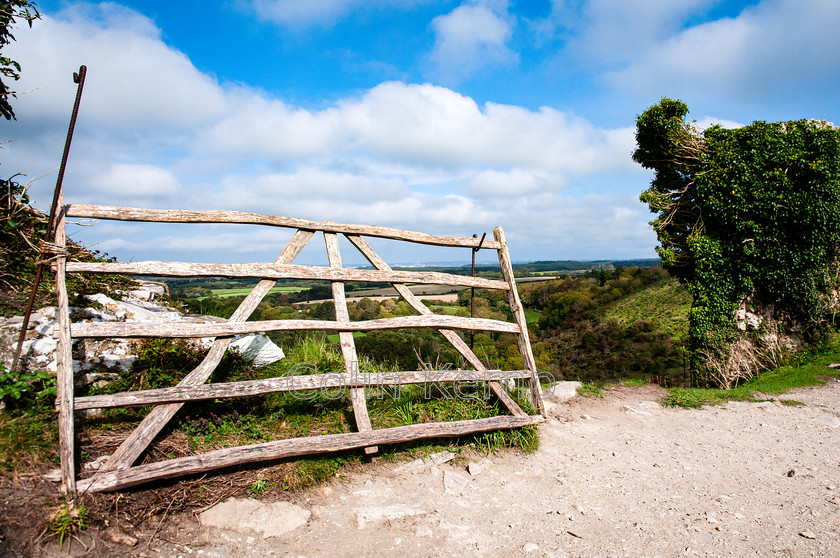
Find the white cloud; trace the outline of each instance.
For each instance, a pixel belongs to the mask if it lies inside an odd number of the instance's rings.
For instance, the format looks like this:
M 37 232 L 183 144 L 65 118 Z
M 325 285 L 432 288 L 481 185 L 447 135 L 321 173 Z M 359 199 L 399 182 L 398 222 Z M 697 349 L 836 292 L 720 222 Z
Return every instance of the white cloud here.
M 129 198 L 133 199 L 159 197 L 168 197 L 177 194 L 180 189 L 180 184 L 170 171 L 153 165 L 137 164 L 113 164 L 101 174 L 92 178 L 90 182 L 93 192 L 113 198 Z
M 387 82 L 376 86 L 358 99 L 349 99 L 321 111 L 310 111 L 257 97 L 240 99 L 233 114 L 209 130 L 202 141 L 202 147 L 216 153 L 236 154 L 240 157 L 264 156 L 280 164 L 303 158 L 315 159 L 342 156 L 365 157 L 420 166 L 456 169 L 475 166 L 541 168 L 574 173 L 603 172 L 620 168 L 634 168 L 629 156 L 634 144 L 632 128 L 605 129 L 594 126 L 586 120 L 547 107 L 534 111 L 515 106 L 487 103 L 482 109 L 474 100 L 444 87 Z
M 82 63 L 88 68 L 81 114 L 86 122 L 113 129 L 145 128 L 153 124 L 171 130 L 200 125 L 219 117 L 225 107 L 224 93 L 215 80 L 197 70 L 185 55 L 163 43 L 151 20 L 129 9 L 113 4 L 101 4 L 94 6 L 84 5 L 61 12 L 54 16 L 46 14 L 31 29 L 24 27 L 15 32 L 17 40 L 5 49 L 10 57 L 19 61 L 25 69 L 19 83 L 21 90 L 35 90 L 18 98 L 17 106 L 30 122 L 59 118 L 67 120 L 76 88 L 71 78 Z
M 579 12 L 570 8 L 569 4 L 563 0 L 554 0 L 551 19 L 556 26 L 574 29 L 571 51 L 585 59 L 609 63 L 631 59 L 671 36 L 680 29 L 687 18 L 718 2 L 720 0 L 635 0 L 631 2 L 624 0 L 591 0 L 584 3 Z
M 478 172 L 464 189 L 469 195 L 498 198 L 523 196 L 542 191 L 548 191 L 560 189 L 568 184 L 568 179 L 561 176 L 550 176 L 544 173 L 517 169 L 509 171 L 498 171 L 490 169 Z
M 436 17 L 431 24 L 436 36 L 435 46 L 429 58 L 433 66 L 432 74 L 445 82 L 456 83 L 468 77 L 487 66 L 501 64 L 505 66 L 517 62 L 517 55 L 505 44 L 512 37 L 512 24 L 503 16 L 487 6 L 479 4 L 464 4 L 446 15 Z
M 792 0 L 765 0 L 733 18 L 724 18 L 685 29 L 654 44 L 625 68 L 608 74 L 608 79 L 618 88 L 647 94 L 679 96 L 690 90 L 692 97 L 708 101 L 748 103 L 754 105 L 773 99 L 797 99 L 800 95 L 803 81 L 840 85 L 840 72 L 837 68 L 835 52 L 840 51 L 840 3 L 831 1 L 803 2 Z M 810 91 L 809 95 L 834 95 L 836 87 L 825 87 L 825 93 Z

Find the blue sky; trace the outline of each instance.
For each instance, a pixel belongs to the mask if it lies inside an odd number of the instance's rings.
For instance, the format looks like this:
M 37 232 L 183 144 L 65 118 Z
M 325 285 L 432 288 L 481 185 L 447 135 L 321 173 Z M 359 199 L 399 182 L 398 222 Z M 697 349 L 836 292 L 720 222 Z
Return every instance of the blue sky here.
M 17 122 L 2 124 L 0 163 L 6 176 L 22 170 L 32 180 L 57 168 L 75 90 L 71 75 L 83 63 L 89 72 L 64 188 L 68 202 L 167 208 L 232 209 L 339 222 L 375 224 L 445 235 L 480 235 L 502 225 L 516 261 L 654 257 L 655 237 L 648 224 L 651 216 L 637 199 L 652 177 L 631 161 L 635 117 L 663 97 L 684 99 L 701 127 L 717 121 L 731 127 L 757 121 L 814 118 L 838 122 L 840 4 L 834 0 L 766 0 L 747 2 L 711 0 L 553 0 L 521 2 L 500 0 L 267 0 L 84 2 L 41 0 L 42 21 L 16 31 L 17 40 L 5 52 L 23 66 L 16 105 Z M 237 226 L 197 227 L 103 223 L 69 229 L 75 239 L 115 255 L 120 260 L 273 261 L 292 232 Z M 385 241 L 374 244 L 391 263 L 469 260 L 469 254 L 422 247 L 408 248 Z M 29 189 L 37 207 L 48 208 L 56 173 L 33 181 Z M 298 262 L 324 263 L 322 243 L 312 242 Z M 364 262 L 347 247 L 343 253 L 347 265 Z

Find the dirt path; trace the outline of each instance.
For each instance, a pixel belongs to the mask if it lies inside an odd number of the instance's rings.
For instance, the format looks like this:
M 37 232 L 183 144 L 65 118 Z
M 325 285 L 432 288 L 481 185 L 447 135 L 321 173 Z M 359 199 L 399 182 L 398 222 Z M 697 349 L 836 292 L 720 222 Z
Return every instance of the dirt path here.
M 664 393 L 654 387 L 621 387 L 608 390 L 604 399 L 577 399 L 553 408 L 554 417 L 541 427 L 541 447 L 533 456 L 512 453 L 492 457 L 492 463 L 474 455 L 471 475 L 464 457 L 437 465 L 430 462 L 373 464 L 343 481 L 293 495 L 293 503 L 312 512 L 307 524 L 277 537 L 238 533 L 200 525 L 192 514 L 167 519 L 150 546 L 143 541 L 150 533 L 136 533 L 142 542 L 136 547 L 99 545 L 99 553 L 110 547 L 114 556 L 473 556 L 840 556 L 840 382 L 833 380 L 824 386 L 796 391 L 781 398 L 803 402 L 804 406 L 784 405 L 779 402 L 735 403 L 693 411 L 658 407 Z

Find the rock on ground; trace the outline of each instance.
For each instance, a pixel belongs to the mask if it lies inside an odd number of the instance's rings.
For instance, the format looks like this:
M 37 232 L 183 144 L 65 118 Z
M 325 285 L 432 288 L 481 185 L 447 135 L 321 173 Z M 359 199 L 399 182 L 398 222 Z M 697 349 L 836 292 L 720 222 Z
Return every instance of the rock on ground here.
M 271 503 L 263 503 L 254 499 L 231 499 L 216 505 L 200 514 L 199 519 L 202 525 L 248 534 L 253 533 L 261 534 L 264 538 L 277 537 L 305 525 L 310 518 L 311 512 L 288 502 L 282 501 Z

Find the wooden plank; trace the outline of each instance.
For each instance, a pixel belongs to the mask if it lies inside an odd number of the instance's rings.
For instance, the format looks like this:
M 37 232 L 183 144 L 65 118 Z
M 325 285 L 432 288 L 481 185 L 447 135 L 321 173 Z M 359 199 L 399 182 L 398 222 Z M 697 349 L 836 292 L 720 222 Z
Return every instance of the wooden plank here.
M 222 223 L 251 224 L 284 227 L 305 230 L 370 236 L 407 241 L 431 245 L 475 248 L 480 246 L 477 238 L 435 236 L 429 234 L 377 226 L 319 222 L 302 219 L 234 211 L 211 211 L 150 209 L 110 206 L 73 204 L 67 206 L 67 216 L 71 217 L 129 221 L 184 223 Z M 486 249 L 498 249 L 497 243 L 486 241 L 480 247 Z
M 191 474 L 199 474 L 216 469 L 262 461 L 281 459 L 310 454 L 343 451 L 379 444 L 393 444 L 422 439 L 454 437 L 495 430 L 517 428 L 542 422 L 544 418 L 540 416 L 517 417 L 499 416 L 489 418 L 450 422 L 427 423 L 363 432 L 344 433 L 274 441 L 266 443 L 218 450 L 207 453 L 137 466 L 127 470 L 99 473 L 90 478 L 79 481 L 78 488 L 86 492 L 99 492 L 120 490 L 154 480 L 166 479 Z
M 515 321 L 520 327 L 520 332 L 518 336 L 518 344 L 524 368 L 532 371 L 532 376 L 530 382 L 531 401 L 534 408 L 539 410 L 542 415 L 546 417 L 546 409 L 543 402 L 542 391 L 537 373 L 537 369 L 529 338 L 527 323 L 523 307 L 517 290 L 508 247 L 505 238 L 503 230 L 500 226 L 494 229 L 494 235 L 499 246 L 498 254 L 503 275 L 510 286 L 508 293 L 509 304 Z
M 359 432 L 371 431 L 371 423 L 366 405 L 365 388 L 361 387 L 351 388 L 351 398 L 354 414 L 354 419 Z M 344 362 L 345 374 L 358 373 L 358 358 L 352 332 L 340 331 L 339 339 Z M 344 286 L 343 282 L 333 282 L 331 285 L 334 304 L 336 321 L 343 324 L 349 324 L 350 320 L 346 302 Z M 330 269 L 340 269 L 342 265 L 338 242 L 336 234 L 324 232 L 324 236 Z M 364 447 L 364 452 L 369 455 L 377 452 L 378 448 L 374 446 Z
M 101 468 L 102 472 L 113 471 L 130 467 L 177 412 L 181 407 L 182 403 L 175 403 L 154 408 L 111 456 Z M 224 355 L 230 343 L 230 338 L 216 339 L 201 364 L 180 381 L 179 386 L 200 385 L 207 381 Z M 263 279 L 256 285 L 230 318 L 230 322 L 244 322 L 277 282 Z M 312 236 L 312 232 L 298 230 L 275 262 L 279 264 L 287 264 L 292 262 Z
M 69 302 L 66 286 L 66 256 L 60 254 L 56 260 L 57 321 L 56 325 L 57 341 L 56 353 L 57 371 L 57 396 L 60 466 L 62 475 L 61 490 L 65 493 L 76 493 L 74 448 L 75 444 L 74 411 L 74 376 L 72 358 L 72 342 L 70 333 Z M 61 248 L 66 247 L 66 220 L 59 210 L 54 243 Z M 58 209 L 62 207 L 63 195 L 59 192 Z
M 75 398 L 75 410 L 156 405 L 167 403 L 235 398 L 277 393 L 316 390 L 330 390 L 331 394 L 340 389 L 428 384 L 495 382 L 530 378 L 530 370 L 506 371 L 495 370 L 489 371 L 459 370 L 399 371 L 374 373 L 355 370 L 349 373 L 330 372 L 296 376 L 286 376 L 257 380 L 205 384 L 194 386 L 180 386 Z
M 508 283 L 501 281 L 435 272 L 418 272 L 396 271 L 382 272 L 377 270 L 342 268 L 329 268 L 314 266 L 290 265 L 258 263 L 246 264 L 216 264 L 177 262 L 146 261 L 142 262 L 68 262 L 67 267 L 68 272 L 84 272 L 127 275 L 137 275 L 167 277 L 204 277 L 255 278 L 275 280 L 283 279 L 367 282 L 412 283 L 475 287 L 503 290 L 509 289 Z
M 438 329 L 439 333 L 478 371 L 485 371 L 486 368 L 480 360 L 458 334 L 450 329 Z M 373 266 L 382 271 L 390 271 L 390 267 L 360 236 L 348 236 L 347 238 L 353 243 Z M 435 315 L 419 298 L 414 295 L 406 285 L 398 283 L 391 284 L 408 304 L 422 315 L 427 316 Z M 515 416 L 528 416 L 504 389 L 498 381 L 490 382 L 490 388 L 508 410 Z
M 403 316 L 354 322 L 309 320 L 275 320 L 244 322 L 219 322 L 206 324 L 173 322 L 157 323 L 98 322 L 71 324 L 71 332 L 74 338 L 104 338 L 108 337 L 127 338 L 160 337 L 173 338 L 194 338 L 238 335 L 262 332 L 295 330 L 304 331 L 341 331 L 345 332 L 413 328 L 441 328 L 486 331 L 518 334 L 522 328 L 515 323 L 489 319 L 431 314 L 422 316 Z

